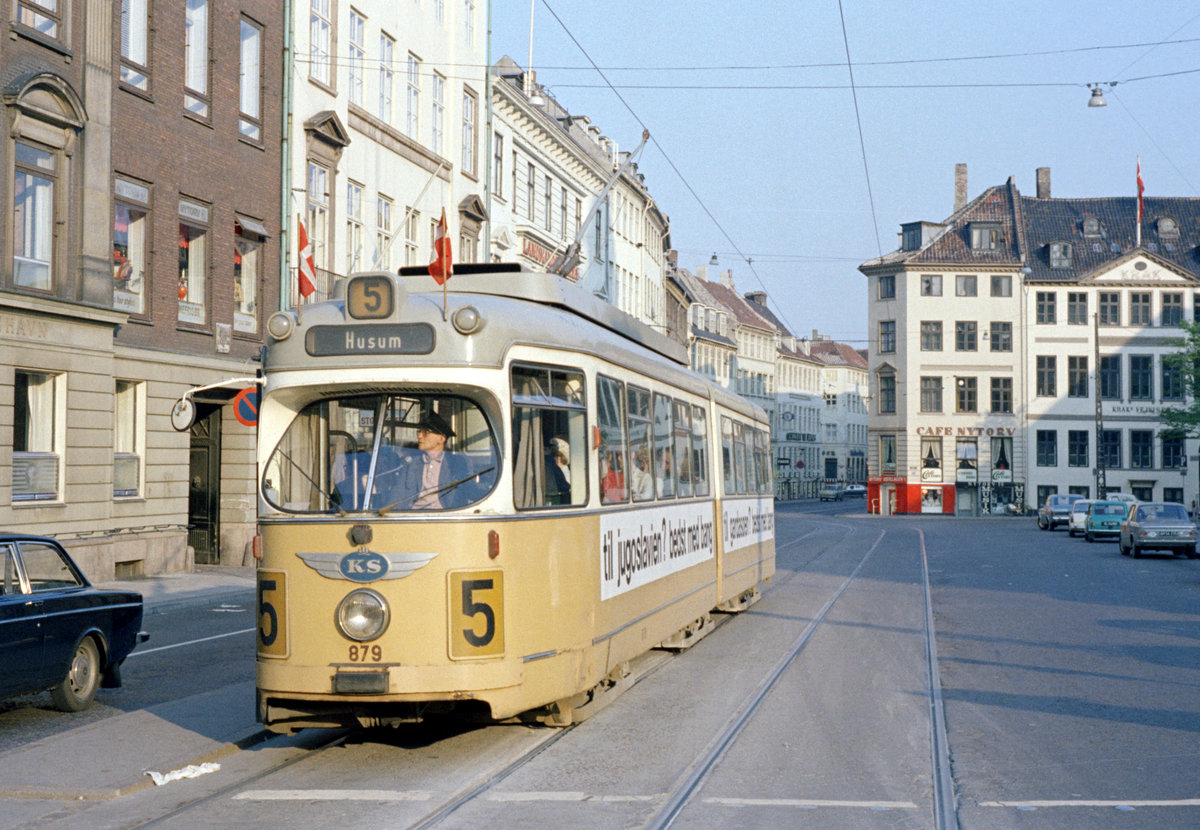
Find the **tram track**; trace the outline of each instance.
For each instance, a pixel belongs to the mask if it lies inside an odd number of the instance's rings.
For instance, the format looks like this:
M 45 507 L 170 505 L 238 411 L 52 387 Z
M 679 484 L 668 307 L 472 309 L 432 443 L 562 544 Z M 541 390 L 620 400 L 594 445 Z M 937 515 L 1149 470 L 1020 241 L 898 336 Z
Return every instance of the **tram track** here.
M 780 682 L 818 632 L 828 625 L 830 615 L 860 578 L 864 569 L 891 532 L 881 531 L 850 571 L 836 586 L 766 674 L 757 682 L 670 786 L 649 800 L 658 806 L 643 826 L 651 830 L 663 830 L 673 826 L 689 804 L 697 800 L 709 779 Z M 922 592 L 930 745 L 930 764 L 933 790 L 932 825 L 936 830 L 957 830 L 958 824 L 937 663 L 929 569 L 923 532 L 918 531 Z M 434 796 L 435 803 L 423 806 L 421 814 L 404 825 L 415 830 L 426 830 L 454 823 L 468 806 L 493 799 L 505 781 L 575 733 L 576 725 L 545 731 L 544 737 L 493 769 L 483 769 L 455 791 Z M 170 812 L 132 827 L 155 827 L 201 815 L 205 805 L 218 801 L 306 761 L 318 762 L 323 753 L 345 744 L 352 733 L 342 733 L 307 750 L 178 807 Z M 802 561 L 776 572 L 776 578 L 763 593 L 764 599 L 810 571 L 811 566 L 832 553 L 844 552 L 847 542 L 864 528 L 822 520 L 817 526 L 779 546 L 780 553 L 835 528 L 846 531 L 815 543 L 818 549 Z M 672 656 L 656 653 L 645 667 L 631 675 L 622 696 L 672 662 Z M 722 627 L 740 615 L 720 616 L 716 628 Z

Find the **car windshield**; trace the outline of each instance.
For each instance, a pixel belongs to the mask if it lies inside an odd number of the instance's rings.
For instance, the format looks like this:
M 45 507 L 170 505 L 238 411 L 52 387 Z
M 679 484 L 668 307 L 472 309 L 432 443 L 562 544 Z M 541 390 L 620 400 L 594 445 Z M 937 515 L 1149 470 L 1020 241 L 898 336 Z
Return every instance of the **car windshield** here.
M 1182 505 L 1170 503 L 1163 504 L 1144 505 L 1138 508 L 1138 520 L 1170 520 L 1187 521 L 1187 516 Z
M 1093 515 L 1123 515 L 1127 509 L 1126 505 L 1118 503 L 1106 504 L 1096 505 L 1093 511 Z
M 499 451 L 485 412 L 473 401 L 459 396 L 396 393 L 341 397 L 312 402 L 298 414 L 274 450 L 266 466 L 262 483 L 264 499 L 276 508 L 295 513 L 339 513 L 370 511 L 385 515 L 393 511 L 454 509 L 477 502 L 491 491 L 498 477 Z

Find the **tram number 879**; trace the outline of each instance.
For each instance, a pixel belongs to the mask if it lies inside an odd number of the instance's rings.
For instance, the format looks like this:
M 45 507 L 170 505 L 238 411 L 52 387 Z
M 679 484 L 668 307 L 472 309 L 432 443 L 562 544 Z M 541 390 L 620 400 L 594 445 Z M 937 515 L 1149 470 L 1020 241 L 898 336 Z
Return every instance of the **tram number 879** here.
M 496 656 L 504 653 L 504 619 L 502 570 L 449 572 L 449 608 L 456 609 L 450 613 L 449 630 L 450 655 L 453 660 Z

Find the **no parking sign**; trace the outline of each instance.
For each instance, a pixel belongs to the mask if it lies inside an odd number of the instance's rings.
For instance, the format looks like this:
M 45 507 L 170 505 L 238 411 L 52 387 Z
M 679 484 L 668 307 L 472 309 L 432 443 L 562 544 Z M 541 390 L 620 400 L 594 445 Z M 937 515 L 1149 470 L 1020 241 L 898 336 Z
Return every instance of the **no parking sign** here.
M 249 427 L 257 426 L 259 402 L 259 387 L 250 387 L 239 391 L 233 400 L 233 410 L 235 418 L 242 424 Z

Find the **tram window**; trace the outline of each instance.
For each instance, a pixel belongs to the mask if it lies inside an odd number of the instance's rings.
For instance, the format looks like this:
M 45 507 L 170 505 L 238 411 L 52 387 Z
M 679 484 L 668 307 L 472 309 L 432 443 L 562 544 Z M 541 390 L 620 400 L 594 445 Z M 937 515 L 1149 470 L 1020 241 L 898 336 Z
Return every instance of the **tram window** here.
M 417 393 L 350 396 L 311 403 L 297 415 L 268 461 L 263 482 L 263 495 L 271 505 L 290 512 L 315 513 L 378 511 L 382 516 L 394 511 L 461 508 L 480 500 L 493 489 L 498 478 L 498 453 L 491 424 L 479 404 L 465 397 Z M 425 472 L 427 458 L 436 460 L 431 472 Z M 436 480 L 424 482 L 426 474 Z M 432 431 L 434 438 L 421 437 Z
M 674 405 L 674 453 L 675 469 L 677 476 L 677 492 L 680 497 L 691 497 L 694 492 L 692 480 L 692 465 L 690 441 L 691 426 L 690 407 L 686 402 L 675 400 Z
M 703 408 L 699 406 L 693 406 L 691 442 L 692 453 L 691 472 L 696 496 L 706 496 L 710 495 L 708 476 L 708 434 L 706 414 Z
M 769 457 L 766 447 L 766 432 L 756 428 L 750 428 L 753 441 L 754 468 L 755 472 L 752 491 L 759 494 L 769 493 L 769 483 L 771 474 Z
M 638 503 L 654 499 L 652 446 L 651 443 L 651 396 L 648 391 L 634 386 L 628 386 L 629 439 L 631 462 L 629 481 L 633 500 Z
M 675 497 L 675 469 L 672 458 L 673 453 L 672 448 L 673 431 L 672 420 L 672 400 L 662 394 L 654 394 L 654 472 L 656 496 L 660 499 Z
M 599 457 L 599 490 L 602 503 L 616 503 L 629 501 L 627 485 L 627 441 L 625 419 L 626 409 L 624 384 L 611 378 L 597 377 L 597 400 L 598 422 L 601 435 L 601 443 Z
M 722 417 L 722 461 L 723 491 L 725 495 L 735 495 L 735 484 L 733 454 L 733 421 L 726 417 Z
M 584 505 L 587 498 L 586 414 L 583 372 L 571 369 L 524 366 L 513 366 L 512 373 L 514 503 L 520 509 Z
M 747 485 L 747 463 L 744 425 L 737 421 L 733 422 L 734 474 L 735 480 L 734 489 L 735 494 L 743 495 L 749 492 Z

